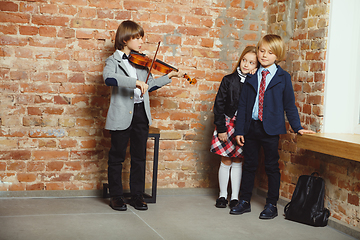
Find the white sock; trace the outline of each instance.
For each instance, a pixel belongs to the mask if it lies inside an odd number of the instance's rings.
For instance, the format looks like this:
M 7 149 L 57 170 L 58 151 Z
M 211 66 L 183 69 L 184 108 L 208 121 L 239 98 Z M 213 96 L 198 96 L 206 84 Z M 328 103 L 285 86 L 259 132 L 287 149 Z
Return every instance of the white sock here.
M 225 165 L 222 161 L 219 170 L 218 176 L 219 180 L 219 186 L 220 190 L 219 197 L 224 197 L 226 200 L 227 198 L 227 191 L 229 179 L 231 165 Z
M 231 166 L 231 187 L 232 189 L 231 200 L 238 200 L 239 193 L 241 181 L 242 173 L 242 162 L 239 163 L 233 162 Z

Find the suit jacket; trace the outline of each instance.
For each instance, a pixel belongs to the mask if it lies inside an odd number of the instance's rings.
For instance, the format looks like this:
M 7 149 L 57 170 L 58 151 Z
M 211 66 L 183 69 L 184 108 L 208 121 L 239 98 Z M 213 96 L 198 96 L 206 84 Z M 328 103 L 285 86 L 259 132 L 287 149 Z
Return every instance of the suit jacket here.
M 214 123 L 217 128 L 217 132 L 222 133 L 228 131 L 225 123 L 225 118 L 224 114 L 231 118 L 234 116 L 238 108 L 239 101 L 241 90 L 243 85 L 238 74 L 236 70 L 234 73 L 224 76 L 219 87 L 218 92 L 216 96 L 213 109 L 214 115 Z
M 296 132 L 302 129 L 297 108 L 295 104 L 295 98 L 291 80 L 290 74 L 282 69 L 280 66 L 277 66 L 277 72 L 270 82 L 264 93 L 263 116 L 263 126 L 266 133 L 270 135 L 277 135 L 286 133 L 285 119 L 284 112 L 285 111 L 288 120 L 293 130 Z M 240 98 L 237 115 L 235 135 L 245 135 L 248 133 L 252 119 L 252 112 L 256 96 L 257 95 L 258 83 L 257 72 L 253 75 L 248 75 L 248 76 L 244 84 Z
M 112 90 L 110 104 L 107 115 L 105 129 L 112 130 L 126 130 L 130 125 L 133 117 L 134 101 L 134 90 L 136 87 L 136 80 L 143 81 L 145 82 L 148 74 L 148 68 L 136 65 L 136 69 L 137 79 L 130 76 L 126 67 L 119 53 L 116 50 L 113 55 L 106 59 L 106 64 L 103 71 L 103 79 L 105 80 L 109 78 L 117 80 L 117 86 L 111 86 Z M 148 81 L 149 89 L 153 89 L 158 88 L 171 82 L 167 75 L 158 78 L 155 80 L 150 74 Z M 148 91 L 143 94 L 145 111 L 150 124 L 151 126 L 151 119 L 149 95 Z

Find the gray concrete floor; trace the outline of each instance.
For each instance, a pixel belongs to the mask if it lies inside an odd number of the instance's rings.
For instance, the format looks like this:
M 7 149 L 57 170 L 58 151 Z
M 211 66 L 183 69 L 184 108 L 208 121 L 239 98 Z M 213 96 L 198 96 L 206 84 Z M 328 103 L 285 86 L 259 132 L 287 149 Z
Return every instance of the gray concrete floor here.
M 157 195 L 157 204 L 149 204 L 149 211 L 138 211 L 128 205 L 128 210 L 124 212 L 114 211 L 108 206 L 109 200 L 95 197 L 53 198 L 0 198 L 0 240 L 39 240 L 82 239 L 86 240 L 99 239 L 117 239 L 178 240 L 189 239 L 193 240 L 212 239 L 273 240 L 289 239 L 294 240 L 310 239 L 315 240 L 353 240 L 354 238 L 328 226 L 317 228 L 285 220 L 283 216 L 283 206 L 278 206 L 279 216 L 272 220 L 260 220 L 258 217 L 265 203 L 265 199 L 258 195 L 254 196 L 252 202 L 252 212 L 241 215 L 229 215 L 229 209 L 219 209 L 214 207 L 216 196 L 203 194 L 170 194 L 166 195 Z

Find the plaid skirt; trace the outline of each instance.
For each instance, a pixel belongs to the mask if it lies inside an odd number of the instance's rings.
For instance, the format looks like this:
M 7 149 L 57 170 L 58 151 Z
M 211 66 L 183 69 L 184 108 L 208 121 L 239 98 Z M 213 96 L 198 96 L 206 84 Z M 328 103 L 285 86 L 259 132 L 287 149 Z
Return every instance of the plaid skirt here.
M 234 117 L 230 119 L 229 117 L 225 115 L 226 124 L 227 130 L 227 136 L 228 138 L 226 142 L 224 142 L 220 141 L 217 135 L 218 134 L 216 128 L 216 126 L 212 137 L 212 139 L 210 151 L 216 154 L 226 157 L 244 158 L 243 157 L 242 153 L 242 149 L 236 142 L 234 133 L 235 131 L 235 125 L 236 115 L 234 115 Z

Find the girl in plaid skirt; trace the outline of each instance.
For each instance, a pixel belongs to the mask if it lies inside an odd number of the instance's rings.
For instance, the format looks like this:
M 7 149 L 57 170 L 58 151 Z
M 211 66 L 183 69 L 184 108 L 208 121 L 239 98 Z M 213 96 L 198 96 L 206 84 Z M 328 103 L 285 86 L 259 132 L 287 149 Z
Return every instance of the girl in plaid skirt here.
M 231 208 L 237 205 L 240 186 L 242 171 L 242 161 L 243 159 L 241 147 L 236 143 L 234 134 L 235 130 L 236 111 L 237 111 L 241 90 L 246 78 L 246 74 L 255 72 L 258 64 L 256 54 L 256 48 L 253 46 L 248 46 L 243 51 L 238 61 L 234 70 L 231 74 L 224 76 L 218 90 L 214 104 L 213 113 L 214 111 L 214 123 L 216 126 L 213 134 L 211 147 L 210 151 L 221 156 L 221 162 L 218 175 L 220 192 L 215 206 L 219 208 L 226 208 L 228 201 L 227 199 L 228 195 L 227 191 L 228 187 L 229 177 L 230 175 L 232 192 L 229 207 Z

